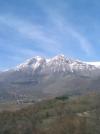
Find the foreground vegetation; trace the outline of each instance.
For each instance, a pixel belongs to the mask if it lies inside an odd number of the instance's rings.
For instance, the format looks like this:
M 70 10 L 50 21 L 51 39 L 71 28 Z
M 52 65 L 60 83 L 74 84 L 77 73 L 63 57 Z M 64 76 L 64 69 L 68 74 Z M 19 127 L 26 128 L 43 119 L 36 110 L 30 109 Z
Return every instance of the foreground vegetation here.
M 14 112 L 7 112 L 7 111 L 0 113 L 0 134 L 100 134 L 100 95 L 98 94 L 92 93 L 84 96 L 72 98 L 66 97 L 68 96 L 57 97 L 54 99 L 44 101 L 31 105 L 26 108 L 21 109 L 23 110 L 18 110 Z

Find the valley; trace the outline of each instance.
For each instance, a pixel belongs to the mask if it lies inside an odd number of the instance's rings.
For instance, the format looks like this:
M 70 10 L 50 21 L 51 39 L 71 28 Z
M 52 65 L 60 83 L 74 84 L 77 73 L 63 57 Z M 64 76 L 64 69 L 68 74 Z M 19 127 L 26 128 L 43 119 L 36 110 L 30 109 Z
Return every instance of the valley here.
M 53 99 L 46 100 L 39 102 L 37 102 L 26 107 L 24 107 L 19 110 L 18 109 L 14 111 L 13 110 L 7 111 L 7 110 L 0 113 L 0 134 L 56 134 L 54 133 L 61 134 L 87 134 L 99 134 L 100 132 L 100 127 L 99 129 L 100 123 L 100 118 L 99 120 L 100 112 L 100 102 L 99 104 L 100 96 L 100 92 L 99 94 L 93 93 L 91 93 L 86 95 L 74 97 L 73 98 L 61 96 Z

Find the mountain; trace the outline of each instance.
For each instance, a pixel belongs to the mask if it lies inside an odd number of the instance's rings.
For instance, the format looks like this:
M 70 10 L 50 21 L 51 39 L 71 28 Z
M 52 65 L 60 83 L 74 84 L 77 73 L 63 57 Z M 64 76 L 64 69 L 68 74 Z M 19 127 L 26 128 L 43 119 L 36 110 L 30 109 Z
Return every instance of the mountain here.
M 63 94 L 71 94 L 69 95 L 76 94 L 80 94 L 91 91 L 92 90 L 98 91 L 100 88 L 100 81 L 99 83 L 100 77 L 100 68 L 99 66 L 91 65 L 90 63 L 86 63 L 78 60 L 74 60 L 66 57 L 63 55 L 58 55 L 54 57 L 49 59 L 44 59 L 46 58 L 38 56 L 27 60 L 27 61 L 17 66 L 16 68 L 0 73 L 0 99 L 3 100 L 7 99 L 10 100 L 15 100 L 20 98 L 24 99 L 31 98 L 35 100 L 44 98 L 51 97 Z
M 48 71 L 55 72 L 65 72 L 67 71 L 72 72 L 77 71 L 81 71 L 85 70 L 84 71 L 88 70 L 89 71 L 97 69 L 96 66 L 86 63 L 84 63 L 78 60 L 74 60 L 69 58 L 67 58 L 63 55 L 60 55 L 56 56 L 50 59 L 46 59 L 38 56 L 36 57 L 34 57 L 28 60 L 24 63 L 17 66 L 17 70 L 21 70 L 21 71 L 25 70 L 29 70 L 32 69 L 34 71 L 38 69 L 39 68 L 41 68 L 41 72 L 47 72 L 45 71 L 50 72 Z

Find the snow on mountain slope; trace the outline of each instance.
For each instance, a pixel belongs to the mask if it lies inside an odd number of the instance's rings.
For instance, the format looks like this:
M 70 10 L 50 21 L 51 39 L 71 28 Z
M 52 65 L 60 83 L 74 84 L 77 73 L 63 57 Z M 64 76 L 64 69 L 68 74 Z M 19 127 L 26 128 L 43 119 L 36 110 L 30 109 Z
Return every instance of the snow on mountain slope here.
M 100 68 L 100 62 L 84 62 L 90 65 L 93 65 Z
M 18 67 L 16 68 L 21 70 L 27 68 L 32 68 L 34 70 L 43 64 L 45 64 L 45 62 L 46 62 L 44 58 L 37 56 L 35 57 L 34 57 L 30 59 L 29 59 L 24 63 L 21 64 L 17 66 Z
M 67 72 L 65 71 L 69 72 L 82 71 L 89 71 L 96 70 L 97 68 L 97 66 L 91 64 L 85 63 L 81 61 L 77 60 L 75 60 L 68 58 L 63 55 L 58 55 L 54 57 L 49 59 L 46 59 L 42 57 L 37 56 L 27 60 L 26 62 L 17 66 L 17 70 L 22 70 L 20 71 L 26 70 L 30 70 L 30 69 L 34 71 L 38 70 L 37 69 L 41 71 L 39 72 Z

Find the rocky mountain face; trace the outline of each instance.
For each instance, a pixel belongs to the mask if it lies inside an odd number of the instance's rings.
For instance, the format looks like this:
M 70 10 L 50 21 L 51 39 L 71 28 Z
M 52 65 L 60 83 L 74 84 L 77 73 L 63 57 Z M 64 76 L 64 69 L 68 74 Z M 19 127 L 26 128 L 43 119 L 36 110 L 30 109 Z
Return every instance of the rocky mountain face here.
M 7 98 L 10 99 L 16 99 L 22 97 L 31 97 L 35 99 L 35 100 L 39 98 L 50 97 L 66 93 L 67 94 L 80 94 L 91 91 L 92 90 L 98 91 L 100 88 L 100 81 L 99 83 L 100 77 L 100 66 L 92 65 L 93 64 L 83 62 L 78 60 L 74 60 L 66 57 L 63 55 L 59 55 L 50 59 L 46 59 L 42 57 L 36 56 L 38 57 L 34 57 L 19 65 L 15 68 L 14 69 L 3 72 L 0 73 L 0 98 L 3 99 Z
M 78 73 L 86 71 L 88 72 L 90 71 L 94 71 L 98 69 L 96 66 L 88 64 L 87 62 L 87 64 L 77 60 L 74 60 L 67 58 L 63 55 L 59 55 L 57 56 L 56 56 L 50 59 L 46 59 L 38 56 L 28 60 L 24 63 L 19 65 L 16 70 L 24 71 L 28 71 L 32 70 L 34 73 L 37 69 L 39 72 L 40 73 L 52 73 L 59 72 L 57 73 L 64 72 L 71 72 L 69 73 L 80 72 Z

